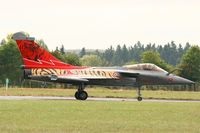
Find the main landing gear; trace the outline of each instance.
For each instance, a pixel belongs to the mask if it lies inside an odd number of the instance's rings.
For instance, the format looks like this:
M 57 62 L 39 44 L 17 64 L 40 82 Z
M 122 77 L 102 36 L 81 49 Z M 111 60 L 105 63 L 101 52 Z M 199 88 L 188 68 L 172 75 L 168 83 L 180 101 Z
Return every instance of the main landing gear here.
M 88 96 L 87 92 L 85 91 L 84 90 L 85 87 L 84 84 L 82 84 L 78 86 L 78 91 L 76 91 L 75 96 L 76 99 L 79 100 L 86 100 Z
M 76 91 L 75 96 L 76 99 L 79 100 L 86 100 L 88 96 L 87 92 L 83 90 L 85 89 L 85 88 L 84 84 L 80 84 L 78 87 L 78 91 Z M 141 92 L 141 86 L 139 86 L 137 90 L 137 95 L 138 95 L 137 99 L 138 101 L 142 101 L 143 97 L 142 99 Z
M 139 85 L 137 92 L 138 95 L 137 99 L 138 101 L 142 101 L 141 92 L 141 87 Z

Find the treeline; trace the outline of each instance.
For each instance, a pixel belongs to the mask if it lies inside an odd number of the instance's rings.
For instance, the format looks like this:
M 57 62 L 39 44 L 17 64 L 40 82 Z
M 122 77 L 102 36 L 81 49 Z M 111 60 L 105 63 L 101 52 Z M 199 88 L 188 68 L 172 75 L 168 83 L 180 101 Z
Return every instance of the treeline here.
M 90 65 L 95 66 L 121 66 L 126 64 L 130 64 L 141 63 L 142 61 L 142 54 L 147 51 L 153 51 L 159 53 L 159 56 L 168 64 L 175 66 L 180 63 L 180 62 L 182 55 L 192 46 L 188 43 L 186 43 L 183 47 L 181 44 L 177 45 L 172 41 L 171 43 L 168 43 L 164 45 L 158 45 L 149 43 L 148 45 L 142 44 L 138 41 L 137 43 L 129 47 L 128 48 L 125 44 L 123 45 L 117 45 L 116 49 L 112 46 L 111 46 L 107 49 L 103 51 L 95 50 L 91 52 L 91 49 L 88 53 L 87 49 L 83 48 L 81 50 L 79 54 L 76 55 L 80 58 L 81 58 L 86 55 L 96 55 L 101 58 L 100 63 L 93 63 Z M 65 55 L 70 54 L 74 54 L 72 53 L 65 52 L 66 50 L 63 45 L 59 48 L 57 46 L 56 50 L 52 52 L 55 56 L 57 56 L 62 59 L 63 58 L 56 54 L 60 53 L 65 56 Z M 66 61 L 67 63 L 67 59 L 62 61 Z M 85 65 L 84 61 L 83 64 L 84 65 Z
M 154 51 L 159 53 L 161 58 L 167 63 L 172 65 L 175 66 L 179 63 L 182 56 L 191 46 L 189 43 L 185 43 L 187 44 L 183 47 L 181 44 L 177 45 L 173 41 L 170 43 L 163 45 L 159 45 L 148 43 L 150 44 L 145 45 L 138 41 L 137 43 L 129 47 L 128 47 L 124 44 L 123 46 L 119 45 L 118 45 L 115 50 L 111 45 L 111 47 L 105 50 L 106 51 L 102 53 L 102 55 L 109 63 L 109 65 L 117 65 L 132 64 L 132 62 L 136 62 L 138 63 L 142 62 L 141 58 L 142 53 L 146 51 Z
M 182 68 L 177 74 L 184 77 L 188 78 L 194 81 L 200 81 L 200 48 L 197 46 L 191 46 L 188 42 L 184 46 L 178 43 L 178 45 L 173 42 L 163 45 L 158 45 L 150 43 L 146 45 L 139 42 L 130 46 L 122 45 L 118 45 L 115 49 L 112 45 L 107 49 L 103 51 L 98 50 L 90 51 L 84 48 L 81 49 L 79 53 L 65 52 L 67 51 L 63 45 L 60 47 L 56 47 L 56 49 L 52 51 L 49 51 L 48 47 L 42 39 L 36 40 L 41 46 L 50 52 L 56 57 L 61 60 L 67 63 L 80 66 L 121 66 L 129 64 L 142 63 L 151 63 L 155 64 L 168 71 L 172 70 L 176 67 Z M 5 79 L 8 78 L 10 79 L 10 84 L 20 86 L 23 79 L 22 74 L 23 73 L 19 66 L 22 64 L 22 59 L 17 47 L 16 42 L 11 39 L 11 34 L 1 41 L 0 46 L 0 85 L 5 83 Z

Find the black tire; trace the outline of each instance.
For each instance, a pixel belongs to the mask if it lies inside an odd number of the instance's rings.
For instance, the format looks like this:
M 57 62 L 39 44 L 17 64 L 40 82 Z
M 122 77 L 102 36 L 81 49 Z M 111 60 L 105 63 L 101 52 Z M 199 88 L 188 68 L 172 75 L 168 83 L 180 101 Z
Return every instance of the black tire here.
M 80 100 L 86 100 L 88 96 L 87 92 L 83 91 L 79 91 L 78 94 L 79 101 Z
M 137 97 L 138 102 L 139 101 L 142 101 L 142 97 Z
M 74 95 L 77 100 L 79 100 L 79 93 L 80 92 L 76 91 L 75 95 Z

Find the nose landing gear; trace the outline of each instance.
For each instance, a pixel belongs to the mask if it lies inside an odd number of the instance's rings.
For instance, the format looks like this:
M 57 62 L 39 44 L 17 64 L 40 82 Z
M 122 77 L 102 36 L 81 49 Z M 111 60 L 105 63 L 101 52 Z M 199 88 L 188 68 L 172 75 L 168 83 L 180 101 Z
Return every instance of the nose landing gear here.
M 137 99 L 138 101 L 142 101 L 143 98 L 141 96 L 141 87 L 139 85 L 137 92 L 138 96 Z

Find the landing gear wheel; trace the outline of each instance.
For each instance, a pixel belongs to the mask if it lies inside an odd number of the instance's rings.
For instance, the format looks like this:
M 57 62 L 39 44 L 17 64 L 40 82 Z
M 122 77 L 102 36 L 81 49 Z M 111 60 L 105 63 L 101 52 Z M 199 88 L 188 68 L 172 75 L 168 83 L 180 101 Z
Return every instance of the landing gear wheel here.
M 137 97 L 138 102 L 139 101 L 142 101 L 142 97 Z
M 83 91 L 80 91 L 78 94 L 79 100 L 86 100 L 88 96 L 87 92 Z
M 88 96 L 87 92 L 83 91 L 77 91 L 75 94 L 75 98 L 78 100 L 86 100 Z
M 77 100 L 79 100 L 79 93 L 80 92 L 76 91 L 75 95 L 74 95 Z

